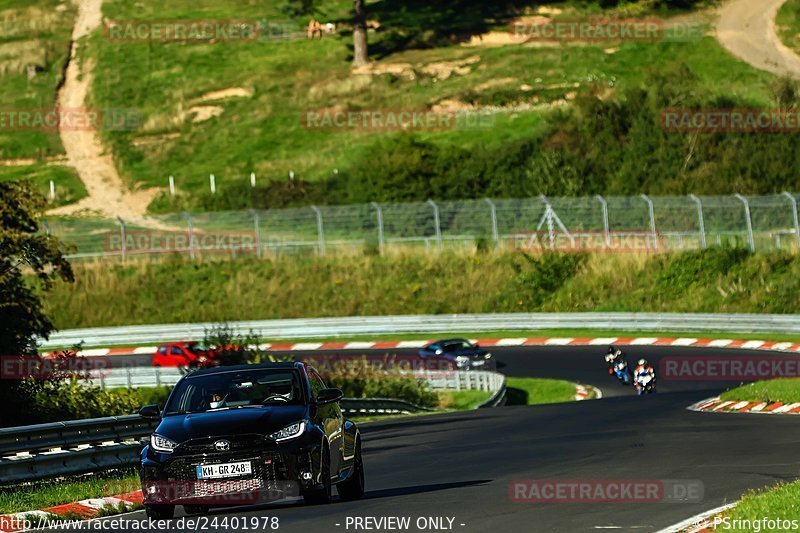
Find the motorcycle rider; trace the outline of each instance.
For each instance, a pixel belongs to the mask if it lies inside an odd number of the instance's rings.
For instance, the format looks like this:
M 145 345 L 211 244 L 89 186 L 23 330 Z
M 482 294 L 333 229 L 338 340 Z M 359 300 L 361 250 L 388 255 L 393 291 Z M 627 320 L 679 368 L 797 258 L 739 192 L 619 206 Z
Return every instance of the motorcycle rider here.
M 606 362 L 609 366 L 609 374 L 614 374 L 614 368 L 618 362 L 625 362 L 625 357 L 622 351 L 618 349 L 613 346 L 610 346 L 605 357 Z
M 641 386 L 643 378 L 649 376 L 651 379 L 650 383 L 654 388 L 656 380 L 655 373 L 653 368 L 645 358 L 641 358 L 638 362 L 633 374 L 637 386 Z

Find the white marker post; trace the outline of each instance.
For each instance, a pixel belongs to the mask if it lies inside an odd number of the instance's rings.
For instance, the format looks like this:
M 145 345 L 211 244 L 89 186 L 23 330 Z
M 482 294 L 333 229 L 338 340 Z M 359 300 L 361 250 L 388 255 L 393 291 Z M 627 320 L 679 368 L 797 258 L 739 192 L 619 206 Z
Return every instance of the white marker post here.
M 211 193 L 214 194 L 215 194 L 216 190 L 215 183 L 215 178 L 214 174 L 211 174 L 210 177 L 210 185 Z
M 251 173 L 250 177 L 251 187 L 251 188 L 255 188 L 256 186 L 256 177 L 255 173 Z
M 55 200 L 55 190 L 54 181 L 52 180 L 50 180 L 50 199 L 51 201 Z
M 295 175 L 294 171 L 293 170 L 289 172 L 289 177 L 291 181 L 294 181 Z
M 169 177 L 169 183 L 170 195 L 173 196 L 175 195 L 175 187 L 174 178 L 171 174 Z

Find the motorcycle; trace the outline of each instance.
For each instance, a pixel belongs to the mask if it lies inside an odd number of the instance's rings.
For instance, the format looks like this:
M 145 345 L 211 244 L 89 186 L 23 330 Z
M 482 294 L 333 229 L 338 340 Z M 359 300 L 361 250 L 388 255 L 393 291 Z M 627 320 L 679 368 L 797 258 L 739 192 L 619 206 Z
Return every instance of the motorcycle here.
M 656 381 L 654 376 L 650 374 L 644 374 L 636 377 L 634 384 L 637 392 L 637 395 L 642 396 L 642 395 L 655 393 Z
M 613 366 L 613 372 L 616 377 L 622 385 L 626 385 L 626 386 L 631 384 L 631 376 L 628 367 L 627 361 L 621 360 L 616 362 Z

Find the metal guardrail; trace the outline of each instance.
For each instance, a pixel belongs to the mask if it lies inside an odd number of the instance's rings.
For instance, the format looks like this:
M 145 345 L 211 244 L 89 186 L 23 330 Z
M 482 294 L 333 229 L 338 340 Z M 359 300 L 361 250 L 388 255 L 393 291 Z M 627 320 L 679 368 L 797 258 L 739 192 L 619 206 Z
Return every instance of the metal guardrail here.
M 450 332 L 469 332 L 554 329 L 598 329 L 636 331 L 733 331 L 743 333 L 800 333 L 800 315 L 636 313 L 516 313 L 511 314 L 415 315 L 370 317 L 308 318 L 231 322 L 229 326 L 242 333 L 252 332 L 262 338 L 277 339 L 308 338 L 331 338 L 344 336 Z M 178 340 L 202 340 L 207 330 L 219 325 L 214 323 L 145 325 L 65 330 L 52 334 L 49 340 L 40 340 L 40 346 L 44 349 L 66 347 L 81 343 L 86 347 L 171 342 Z
M 88 473 L 137 465 L 142 446 L 140 439 L 148 437 L 159 423 L 136 415 L 80 420 L 0 429 L 0 485 L 16 482 L 37 480 L 66 475 Z M 493 393 L 491 398 L 480 407 L 492 407 L 502 405 L 505 399 L 505 376 L 497 372 L 450 372 L 450 374 L 470 374 L 470 376 L 453 377 L 449 380 L 443 376 L 436 377 L 441 387 L 459 390 L 469 387 L 473 390 L 486 390 Z M 383 398 L 343 398 L 340 403 L 343 412 L 348 415 L 381 414 L 399 414 L 434 411 L 399 399 Z M 181 374 L 176 368 L 175 370 L 179 380 Z M 149 368 L 145 370 L 165 370 Z
M 156 386 L 173 386 L 185 373 L 184 369 L 170 367 L 121 367 L 108 370 L 97 370 L 90 373 L 90 382 L 94 385 L 103 388 L 130 388 Z M 431 389 L 436 391 L 453 390 L 457 391 L 468 390 L 476 390 L 488 392 L 495 392 L 500 388 L 503 375 L 495 372 L 485 371 L 431 371 L 427 370 L 408 373 L 409 377 L 426 380 L 429 384 Z

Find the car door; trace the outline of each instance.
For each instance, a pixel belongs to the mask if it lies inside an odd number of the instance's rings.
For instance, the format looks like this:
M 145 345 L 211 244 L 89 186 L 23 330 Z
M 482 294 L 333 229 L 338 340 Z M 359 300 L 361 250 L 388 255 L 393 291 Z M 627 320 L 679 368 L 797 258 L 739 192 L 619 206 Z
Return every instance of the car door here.
M 182 347 L 178 345 L 171 345 L 169 349 L 170 359 L 173 365 L 178 366 L 188 364 L 189 361 Z
M 338 402 L 317 407 L 318 415 L 319 419 L 329 443 L 330 449 L 330 462 L 331 474 L 337 476 L 343 467 L 344 440 L 343 437 L 343 417 Z M 312 367 L 309 371 L 309 378 L 312 392 L 312 396 L 315 400 L 320 389 L 326 388 L 325 384 L 321 377 Z

